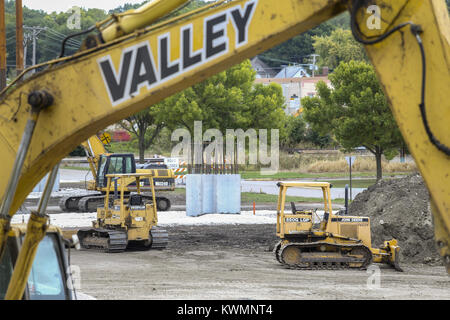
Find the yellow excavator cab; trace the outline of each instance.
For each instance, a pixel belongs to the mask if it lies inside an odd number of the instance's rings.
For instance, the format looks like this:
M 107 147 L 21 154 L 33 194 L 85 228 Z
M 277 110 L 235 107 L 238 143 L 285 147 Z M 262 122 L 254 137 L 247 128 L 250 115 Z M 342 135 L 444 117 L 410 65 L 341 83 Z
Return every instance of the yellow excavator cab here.
M 53 226 L 49 226 L 43 239 L 39 244 L 23 296 L 24 300 L 71 300 L 75 298 L 75 292 L 71 283 L 71 279 L 66 251 L 60 228 Z M 4 300 L 12 275 L 14 266 L 18 256 L 26 233 L 27 228 L 26 224 L 13 224 L 8 234 L 6 246 L 3 256 L 0 260 L 0 299 Z

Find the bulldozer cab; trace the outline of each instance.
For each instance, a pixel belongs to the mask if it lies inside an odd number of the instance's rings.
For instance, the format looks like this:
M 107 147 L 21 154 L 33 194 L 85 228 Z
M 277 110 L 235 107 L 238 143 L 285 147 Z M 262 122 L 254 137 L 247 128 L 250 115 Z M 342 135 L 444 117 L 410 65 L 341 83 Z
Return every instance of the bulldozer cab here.
M 277 216 L 277 235 L 281 238 L 293 236 L 294 237 L 300 234 L 313 231 L 315 232 L 330 233 L 353 239 L 359 239 L 369 247 L 371 246 L 370 225 L 370 219 L 366 217 L 342 215 L 338 213 L 333 213 L 330 194 L 331 184 L 326 182 L 292 182 L 288 183 L 277 183 L 280 189 L 279 194 Z M 300 209 L 291 201 L 291 212 L 284 212 L 285 201 L 287 190 L 291 188 L 302 189 L 318 189 L 322 191 L 324 214 L 317 214 L 317 209 Z
M 115 173 L 113 174 L 106 174 L 106 188 L 114 190 L 113 196 L 114 198 L 114 202 L 125 204 L 138 203 L 142 203 L 142 198 L 141 194 L 143 182 L 144 180 L 148 180 L 151 182 L 149 190 L 152 194 L 152 202 L 156 202 L 155 197 L 155 190 L 153 180 L 153 173 Z M 129 193 L 128 188 L 130 184 L 135 185 L 135 189 L 136 193 Z M 111 203 L 110 195 L 105 196 L 105 208 L 109 202 Z M 147 191 L 147 188 L 144 189 Z
M 45 236 L 39 244 L 37 251 L 22 299 L 27 300 L 73 300 L 75 293 L 70 284 L 70 276 L 68 273 L 68 263 L 61 233 L 56 227 L 50 226 Z M 5 251 L 0 261 L 0 300 L 5 299 L 6 294 L 16 261 L 25 236 L 26 229 L 26 225 L 22 224 L 18 225 L 12 225 L 9 232 Z
M 325 231 L 332 209 L 330 193 L 331 184 L 324 182 L 294 182 L 286 183 L 280 182 L 276 185 L 279 187 L 279 194 L 277 206 L 277 225 L 276 229 L 278 237 L 283 238 L 290 235 L 296 235 L 309 232 L 315 227 L 318 226 L 318 230 Z M 294 202 L 290 202 L 291 212 L 285 212 L 287 190 L 291 188 L 318 189 L 322 190 L 324 209 L 324 213 L 321 219 L 317 214 L 317 209 L 306 209 L 298 207 Z
M 155 189 L 153 185 L 153 177 L 151 173 L 129 173 L 125 174 L 107 174 L 107 189 L 114 189 L 114 194 L 106 194 L 103 207 L 98 208 L 97 213 L 97 218 L 109 225 L 120 225 L 124 227 L 130 226 L 135 219 L 133 220 L 134 216 L 142 217 L 147 216 L 147 218 L 141 220 L 151 221 L 155 220 L 154 222 L 156 225 L 156 214 L 157 210 L 156 205 Z M 151 201 L 144 201 L 144 198 L 141 194 L 141 179 L 149 179 L 151 186 L 150 190 L 152 194 Z M 127 193 L 127 187 L 131 181 L 135 182 L 136 186 L 136 193 Z M 137 219 L 139 222 L 141 219 Z

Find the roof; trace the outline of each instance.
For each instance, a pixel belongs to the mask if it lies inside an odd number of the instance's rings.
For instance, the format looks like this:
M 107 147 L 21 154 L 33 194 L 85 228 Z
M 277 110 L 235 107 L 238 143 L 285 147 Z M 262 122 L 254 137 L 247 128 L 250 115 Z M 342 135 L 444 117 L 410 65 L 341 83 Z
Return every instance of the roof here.
M 323 81 L 327 83 L 328 85 L 331 81 L 325 76 L 316 76 L 314 77 L 293 78 L 263 78 L 255 79 L 255 83 L 269 83 L 273 82 L 281 84 L 294 83 L 315 83 L 319 81 Z
M 253 68 L 257 73 L 257 75 L 261 75 L 262 74 L 271 77 L 275 76 L 276 72 L 265 63 L 258 57 L 257 56 L 252 59 L 251 60 L 251 64 Z
M 275 77 L 276 78 L 295 78 L 306 77 L 310 77 L 309 73 L 307 72 L 305 68 L 298 66 L 288 66 L 281 70 Z

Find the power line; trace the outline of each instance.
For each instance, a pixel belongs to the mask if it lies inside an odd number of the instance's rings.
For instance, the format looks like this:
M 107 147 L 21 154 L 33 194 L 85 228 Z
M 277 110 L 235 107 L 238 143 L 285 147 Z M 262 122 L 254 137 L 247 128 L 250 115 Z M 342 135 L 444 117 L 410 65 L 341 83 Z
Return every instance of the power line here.
M 62 41 L 62 39 L 59 39 L 53 36 L 54 35 L 47 34 L 43 34 L 44 37 L 46 37 L 51 40 L 56 42 L 58 43 L 51 43 L 60 46 L 60 44 Z M 73 46 L 77 48 L 77 49 L 81 46 L 77 43 L 71 42 L 69 40 L 68 44 Z
M 52 33 L 54 33 L 54 34 L 64 38 L 68 35 L 66 35 L 60 32 L 53 29 L 48 28 L 47 30 Z
M 53 29 L 46 27 L 35 26 L 31 27 L 27 26 L 24 26 L 24 29 L 33 30 L 47 31 L 47 32 L 43 34 L 55 41 L 62 41 L 67 36 Z M 76 46 L 81 46 L 81 41 L 74 39 L 70 39 L 69 38 L 68 43 L 73 45 Z
M 54 41 L 61 42 L 65 39 L 59 38 L 53 34 L 46 34 L 46 36 L 54 40 Z M 79 46 L 82 44 L 75 41 L 68 40 L 67 43 L 70 44 L 77 46 Z
M 64 40 L 67 36 L 52 29 L 46 29 L 46 31 L 47 31 L 53 34 L 53 35 L 61 40 Z M 73 42 L 74 44 L 81 45 L 81 41 L 71 38 L 72 39 L 68 39 L 67 42 Z
M 40 49 L 55 56 L 56 57 L 58 56 L 58 52 L 51 49 L 49 48 L 43 47 Z
M 60 46 L 62 46 L 58 43 L 52 42 L 45 42 L 46 46 L 48 46 L 58 50 L 60 50 Z M 67 47 L 67 48 L 75 50 L 77 50 L 80 48 L 77 46 L 69 45 L 65 47 Z M 54 40 L 55 39 L 49 38 L 50 40 Z

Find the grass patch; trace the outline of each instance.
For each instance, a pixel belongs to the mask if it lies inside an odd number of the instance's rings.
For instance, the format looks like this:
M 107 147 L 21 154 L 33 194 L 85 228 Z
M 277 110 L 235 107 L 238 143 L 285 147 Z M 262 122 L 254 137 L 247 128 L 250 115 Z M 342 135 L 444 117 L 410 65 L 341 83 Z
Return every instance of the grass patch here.
M 185 194 L 186 192 L 186 188 L 174 188 L 176 189 L 173 191 L 171 191 L 177 194 Z
M 241 203 L 253 203 L 254 200 L 256 204 L 257 203 L 271 203 L 276 205 L 278 199 L 278 195 L 264 193 L 242 192 L 241 195 Z M 323 203 L 323 198 L 308 197 L 286 196 L 286 203 L 292 202 L 311 203 Z M 185 188 L 175 188 L 174 192 L 177 194 L 185 194 Z M 341 198 L 332 201 L 332 203 L 343 204 L 345 203 L 345 200 Z
M 310 179 L 321 178 L 348 178 L 349 174 L 345 172 L 334 172 L 312 173 L 306 173 L 290 171 L 283 172 L 279 172 L 273 175 L 261 175 L 259 171 L 242 171 L 240 173 L 242 179 L 250 179 L 271 180 L 294 179 L 299 179 L 306 178 Z M 376 172 L 352 172 L 352 177 L 376 177 Z M 391 172 L 389 173 L 383 173 L 383 177 L 392 177 L 398 175 L 407 175 L 411 172 Z M 353 186 L 353 179 L 352 184 Z
M 278 195 L 267 194 L 265 193 L 261 193 L 241 192 L 241 202 L 245 202 L 266 203 L 271 203 L 276 204 L 278 199 Z M 286 196 L 285 201 L 287 203 L 291 202 L 314 203 L 323 203 L 323 198 L 306 197 L 290 196 Z M 340 198 L 332 201 L 333 203 L 344 204 L 345 200 Z
M 306 171 L 310 173 L 337 172 L 348 173 L 348 162 L 344 159 L 340 159 L 338 160 L 322 160 L 316 161 L 310 164 L 306 167 Z M 416 163 L 406 163 L 390 162 L 383 160 L 381 164 L 382 166 L 382 170 L 384 173 L 401 172 L 408 172 L 417 171 Z M 376 163 L 373 157 L 357 157 L 355 161 L 352 165 L 352 169 L 356 172 L 376 172 Z

